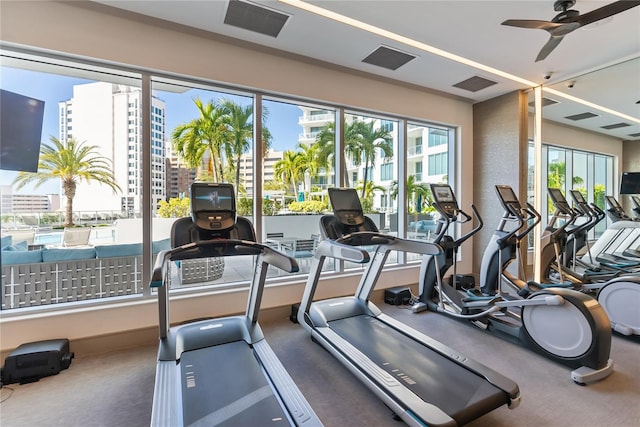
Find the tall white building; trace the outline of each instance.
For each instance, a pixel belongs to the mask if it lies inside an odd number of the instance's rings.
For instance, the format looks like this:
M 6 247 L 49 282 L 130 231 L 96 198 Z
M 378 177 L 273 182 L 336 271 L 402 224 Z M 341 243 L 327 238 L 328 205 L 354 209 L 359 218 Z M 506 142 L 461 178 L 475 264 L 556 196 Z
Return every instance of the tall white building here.
M 452 136 L 449 129 L 412 124 L 407 125 L 407 174 L 415 177 L 415 183 L 435 183 L 445 181 L 448 174 L 448 142 Z M 393 182 L 397 180 L 398 162 L 397 149 L 398 121 L 375 119 L 359 116 L 357 120 L 376 121 L 374 128 L 382 128 L 386 130 L 393 136 L 392 145 L 394 149 L 394 154 L 391 158 L 385 157 L 381 149 L 376 150 L 376 156 L 374 164 L 367 172 L 367 179 L 386 190 L 375 190 L 373 205 L 375 209 L 385 212 L 393 212 L 396 208 L 396 203 L 391 197 Z M 299 142 L 309 145 L 316 141 L 316 137 L 327 124 L 335 121 L 335 112 L 301 106 L 302 114 L 298 120 L 303 129 L 299 136 Z M 357 186 L 358 182 L 364 180 L 365 166 L 360 160 L 346 159 L 347 179 L 350 186 Z M 324 188 L 334 182 L 333 172 L 328 173 L 322 173 L 312 185 Z M 347 116 L 346 121 L 353 120 L 355 116 Z
M 111 162 L 113 173 L 121 191 L 114 193 L 111 188 L 93 181 L 88 184 L 84 181 L 79 182 L 73 204 L 74 211 L 103 211 L 140 212 L 142 207 L 142 127 L 141 92 L 139 88 L 103 82 L 98 82 L 74 86 L 72 99 L 58 103 L 60 122 L 59 139 L 63 141 L 71 137 L 92 146 L 96 146 L 99 154 Z M 165 159 L 165 102 L 153 96 L 151 108 L 152 196 L 154 211 L 157 206 L 158 201 L 164 199 L 166 194 Z M 61 200 L 66 204 L 66 197 Z

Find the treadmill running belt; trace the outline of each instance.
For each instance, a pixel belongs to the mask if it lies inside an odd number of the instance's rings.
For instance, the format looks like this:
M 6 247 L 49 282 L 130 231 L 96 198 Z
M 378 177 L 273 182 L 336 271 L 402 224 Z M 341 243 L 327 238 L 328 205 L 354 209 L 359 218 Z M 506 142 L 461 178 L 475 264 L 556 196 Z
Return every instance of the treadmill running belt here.
M 180 363 L 183 404 L 183 418 L 185 426 L 242 425 L 289 425 L 289 419 L 281 407 L 253 351 L 245 341 L 237 341 L 231 343 L 189 351 L 182 354 Z
M 465 424 L 509 402 L 507 394 L 491 384 L 482 377 L 462 367 L 450 359 L 432 350 L 371 316 L 362 315 L 342 319 L 330 322 L 331 329 L 357 348 L 381 368 L 395 377 L 409 389 L 426 402 L 436 405 L 460 424 Z

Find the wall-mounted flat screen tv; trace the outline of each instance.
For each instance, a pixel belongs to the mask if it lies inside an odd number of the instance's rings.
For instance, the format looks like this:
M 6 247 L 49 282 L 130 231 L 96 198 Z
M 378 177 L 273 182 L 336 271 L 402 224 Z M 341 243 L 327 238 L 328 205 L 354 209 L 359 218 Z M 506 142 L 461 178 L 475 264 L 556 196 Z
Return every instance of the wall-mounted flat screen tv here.
M 44 111 L 44 101 L 35 99 L 4 90 L 0 90 L 0 169 L 30 172 L 37 172 L 38 166 L 42 132 Z
M 620 194 L 640 194 L 640 172 L 622 172 Z

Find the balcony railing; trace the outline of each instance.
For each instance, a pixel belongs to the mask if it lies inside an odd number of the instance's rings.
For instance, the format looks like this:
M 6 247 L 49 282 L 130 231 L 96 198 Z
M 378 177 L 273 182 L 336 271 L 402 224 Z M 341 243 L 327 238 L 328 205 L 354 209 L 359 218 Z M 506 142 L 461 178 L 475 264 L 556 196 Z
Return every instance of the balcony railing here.
M 423 147 L 422 145 L 419 145 L 415 146 L 409 146 L 407 152 L 408 156 L 422 155 L 423 151 Z
M 309 115 L 304 115 L 300 117 L 299 118 L 299 124 L 302 124 L 312 122 L 333 122 L 335 119 L 335 114 L 330 113 L 332 114 Z

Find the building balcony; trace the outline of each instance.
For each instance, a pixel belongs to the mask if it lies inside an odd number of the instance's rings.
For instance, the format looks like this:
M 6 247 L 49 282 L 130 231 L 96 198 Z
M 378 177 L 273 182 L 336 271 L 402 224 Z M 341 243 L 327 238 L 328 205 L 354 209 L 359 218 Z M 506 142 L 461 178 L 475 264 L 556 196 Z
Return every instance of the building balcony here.
M 304 115 L 299 117 L 298 124 L 302 125 L 314 123 L 320 123 L 333 122 L 335 119 L 335 114 L 331 113 L 330 114 L 310 115 Z
M 421 145 L 418 145 L 414 146 L 409 146 L 407 150 L 407 155 L 411 157 L 412 156 L 422 156 L 423 154 L 423 146 Z

